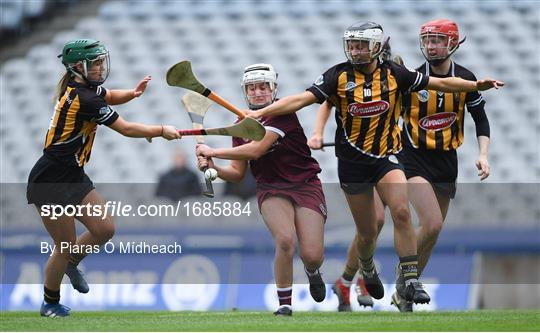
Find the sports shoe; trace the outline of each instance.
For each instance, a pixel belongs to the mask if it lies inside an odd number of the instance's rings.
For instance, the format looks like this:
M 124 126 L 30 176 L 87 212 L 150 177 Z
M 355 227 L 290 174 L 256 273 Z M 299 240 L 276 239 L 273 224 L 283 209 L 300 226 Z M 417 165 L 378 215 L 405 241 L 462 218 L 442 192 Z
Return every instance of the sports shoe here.
M 384 287 L 380 279 L 379 278 L 376 268 L 374 268 L 373 273 L 371 277 L 367 275 L 363 270 L 362 274 L 366 289 L 371 296 L 376 299 L 382 299 L 384 296 Z
M 405 291 L 405 281 L 403 275 L 402 276 L 400 265 L 398 264 L 396 268 L 396 289 L 398 293 L 398 294 L 403 295 Z
M 332 287 L 333 292 L 335 293 L 338 298 L 339 303 L 338 307 L 338 311 L 341 312 L 350 312 L 351 310 L 350 299 L 350 288 L 346 286 L 342 283 L 341 277 L 339 277 Z
M 373 307 L 373 300 L 366 288 L 364 280 L 360 277 L 359 277 L 356 284 L 355 289 L 357 296 L 357 300 L 360 306 L 369 307 Z
M 408 301 L 404 299 L 405 298 L 399 295 L 405 295 L 405 281 L 401 271 L 399 263 L 396 268 L 396 292 L 393 293 L 392 297 L 391 304 L 396 306 L 400 312 L 413 312 L 413 303 Z
M 407 301 L 399 295 L 397 291 L 392 294 L 392 297 L 391 304 L 396 306 L 400 312 L 413 312 L 413 303 Z
M 292 308 L 288 306 L 280 306 L 273 314 L 276 316 L 292 316 Z
M 317 273 L 312 275 L 308 274 L 306 269 L 306 274 L 307 274 L 310 286 L 309 285 L 310 291 L 310 293 L 313 299 L 317 302 L 321 302 L 325 299 L 326 293 L 326 287 L 319 270 L 317 270 Z
M 44 300 L 43 302 L 40 309 L 40 315 L 44 317 L 52 317 L 50 318 L 59 317 L 65 317 L 70 315 L 70 308 L 59 303 L 52 304 L 46 303 Z
M 405 293 L 404 296 L 402 296 L 405 300 L 410 302 L 414 302 L 414 304 L 426 304 L 430 302 L 430 297 L 427 293 L 423 288 L 422 284 L 418 281 L 414 281 L 407 285 L 405 289 Z
M 89 287 L 85 279 L 84 278 L 83 273 L 74 265 L 70 263 L 68 263 L 65 274 L 68 276 L 74 289 L 75 289 L 81 293 L 88 293 L 89 291 Z

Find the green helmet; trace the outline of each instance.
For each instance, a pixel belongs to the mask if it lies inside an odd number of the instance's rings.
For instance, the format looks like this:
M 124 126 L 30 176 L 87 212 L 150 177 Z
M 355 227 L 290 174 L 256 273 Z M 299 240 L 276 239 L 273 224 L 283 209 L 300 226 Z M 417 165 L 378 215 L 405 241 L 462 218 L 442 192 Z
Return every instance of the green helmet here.
M 62 59 L 62 62 L 66 69 L 74 75 L 84 80 L 89 84 L 94 85 L 100 85 L 108 78 L 110 66 L 109 52 L 101 42 L 91 39 L 78 39 L 67 42 L 64 46 L 62 53 L 57 57 Z M 99 73 L 97 75 L 93 73 L 95 77 L 89 78 L 87 74 L 96 60 L 102 60 Z M 74 67 L 81 62 L 83 69 L 83 73 L 80 72 Z

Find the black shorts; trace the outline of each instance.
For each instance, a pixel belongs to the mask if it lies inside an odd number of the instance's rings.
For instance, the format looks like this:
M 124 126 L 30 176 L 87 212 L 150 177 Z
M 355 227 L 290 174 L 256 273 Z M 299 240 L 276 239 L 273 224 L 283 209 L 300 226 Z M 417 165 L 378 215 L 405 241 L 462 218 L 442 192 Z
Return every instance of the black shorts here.
M 32 169 L 28 178 L 27 193 L 27 200 L 29 204 L 35 204 L 39 206 L 46 204 L 73 205 L 80 204 L 86 195 L 95 188 L 91 180 L 85 173 L 83 167 L 74 166 L 70 166 L 53 160 L 43 155 L 36 163 Z
M 405 169 L 405 176 L 409 179 L 418 175 L 431 183 L 435 191 L 447 195 L 453 199 L 456 192 L 456 183 L 458 171 L 458 167 L 457 154 L 455 150 L 448 151 L 428 150 L 423 150 L 414 148 L 407 144 L 401 153 L 402 156 L 401 160 Z
M 381 158 L 366 157 L 364 162 L 349 162 L 338 159 L 338 176 L 340 181 L 340 185 L 344 192 L 348 194 L 358 194 L 366 192 L 372 188 L 389 172 L 395 169 L 404 170 L 401 161 L 401 156 L 397 154 Z

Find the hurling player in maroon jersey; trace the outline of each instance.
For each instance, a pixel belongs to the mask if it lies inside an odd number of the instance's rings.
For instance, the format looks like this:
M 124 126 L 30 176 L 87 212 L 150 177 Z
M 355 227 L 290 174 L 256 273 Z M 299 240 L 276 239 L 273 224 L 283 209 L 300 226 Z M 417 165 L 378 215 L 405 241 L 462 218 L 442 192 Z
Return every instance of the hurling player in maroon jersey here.
M 326 205 L 321 183 L 317 175 L 321 170 L 317 161 L 312 157 L 302 128 L 295 114 L 264 118 L 259 119 L 266 129 L 265 137 L 260 141 L 245 141 L 239 138 L 233 138 L 233 148 L 211 148 L 205 145 L 197 145 L 197 153 L 200 169 L 208 165 L 216 170 L 221 179 L 234 182 L 242 180 L 249 165 L 257 183 L 257 198 L 260 212 L 274 239 L 276 245 L 274 267 L 274 273 L 280 306 L 274 315 L 292 315 L 291 301 L 293 277 L 293 258 L 296 247 L 296 239 L 298 239 L 300 256 L 310 283 L 310 292 L 315 301 L 320 302 L 325 299 L 326 289 L 319 270 L 323 260 L 324 241 L 323 236 L 324 223 L 326 219 Z M 242 83 L 245 99 L 250 109 L 255 110 L 271 104 L 275 101 L 277 92 L 277 75 L 272 65 L 266 64 L 254 64 L 245 68 Z M 228 159 L 232 162 L 225 167 L 214 164 L 212 158 Z
M 410 215 L 405 173 L 397 155 L 402 150 L 398 121 L 401 111 L 401 98 L 403 94 L 426 89 L 448 92 L 464 92 L 484 90 L 501 87 L 505 83 L 492 79 L 470 81 L 455 77 L 443 78 L 428 76 L 416 71 L 412 71 L 392 61 L 384 62 L 379 61 L 383 40 L 383 28 L 373 21 L 351 25 L 344 33 L 343 44 L 347 61 L 334 66 L 321 75 L 312 86 L 302 93 L 286 97 L 260 110 L 250 112 L 250 116 L 254 118 L 291 114 L 311 104 L 329 101 L 336 109 L 337 132 L 336 137 L 336 154 L 338 158 L 338 175 L 358 231 L 358 250 L 362 274 L 368 291 L 373 298 L 380 299 L 384 296 L 384 290 L 373 261 L 378 233 L 373 189 L 375 188 L 390 210 L 394 224 L 394 242 L 400 261 L 401 272 L 406 287 L 399 291 L 405 300 L 416 303 L 427 303 L 431 300 L 418 280 L 417 271 L 418 262 L 416 238 Z

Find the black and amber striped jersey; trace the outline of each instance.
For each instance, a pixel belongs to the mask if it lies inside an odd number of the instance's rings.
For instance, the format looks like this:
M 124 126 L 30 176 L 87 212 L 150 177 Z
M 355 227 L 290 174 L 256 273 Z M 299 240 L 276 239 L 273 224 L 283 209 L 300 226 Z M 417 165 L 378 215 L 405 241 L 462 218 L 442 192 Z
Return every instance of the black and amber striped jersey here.
M 336 156 L 344 161 L 357 162 L 369 160 L 368 156 L 378 158 L 399 152 L 401 147 L 400 129 L 398 125 L 398 121 L 401 114 L 401 99 L 403 94 L 422 89 L 428 84 L 428 77 L 418 72 L 409 70 L 393 61 L 378 63 L 375 71 L 370 74 L 364 74 L 355 69 L 349 62 L 339 64 L 329 69 L 307 90 L 313 93 L 321 104 L 327 99 L 336 109 L 335 117 L 337 122 L 336 139 Z
M 60 97 L 55 106 L 53 114 L 51 118 L 45 141 L 44 154 L 65 164 L 78 166 L 82 167 L 89 160 L 98 124 L 106 125 L 110 125 L 119 117 L 117 113 L 110 108 L 105 101 L 106 90 L 100 86 L 94 87 L 84 85 L 71 80 L 68 84 L 65 92 Z
M 479 92 L 446 93 L 432 90 L 422 90 L 403 96 L 403 113 L 404 125 L 408 142 L 415 148 L 430 150 L 455 150 L 462 144 L 464 135 L 464 109 L 466 105 L 468 112 L 484 112 L 484 100 Z M 416 69 L 427 76 L 442 77 L 458 77 L 468 80 L 476 81 L 474 74 L 462 66 L 452 62 L 447 75 L 438 75 L 431 73 L 429 64 L 425 63 Z

